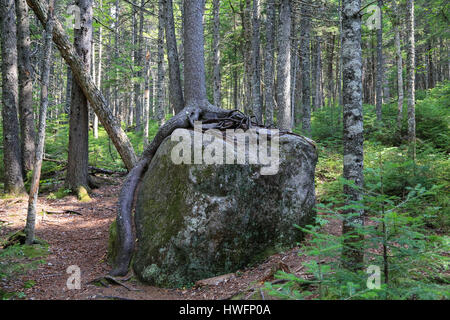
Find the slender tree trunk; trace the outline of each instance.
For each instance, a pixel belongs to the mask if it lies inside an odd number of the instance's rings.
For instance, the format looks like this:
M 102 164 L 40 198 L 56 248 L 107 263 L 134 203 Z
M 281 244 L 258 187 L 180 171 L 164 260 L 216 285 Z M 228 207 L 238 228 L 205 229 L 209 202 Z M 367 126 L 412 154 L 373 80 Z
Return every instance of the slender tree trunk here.
M 338 68 L 339 66 L 339 71 L 337 80 L 338 88 L 339 102 L 339 106 L 343 106 L 342 85 L 342 72 L 343 68 L 342 59 L 342 41 L 343 36 L 342 29 L 342 7 L 341 0 L 339 0 L 339 63 Z M 338 119 L 338 123 L 340 123 L 342 116 L 343 115 L 339 115 Z
M 259 124 L 263 124 L 262 117 L 262 102 L 260 86 L 261 79 L 260 56 L 260 5 L 259 0 L 253 0 L 252 29 L 252 39 L 251 43 L 252 47 L 252 107 L 253 113 L 256 118 L 256 120 Z
M 397 126 L 400 133 L 402 123 L 403 113 L 403 102 L 404 98 L 403 85 L 403 62 L 401 48 L 400 36 L 400 32 L 399 28 L 400 26 L 399 11 L 397 5 L 397 0 L 393 0 L 393 5 L 394 15 L 395 15 L 393 24 L 394 32 L 394 39 L 396 54 L 397 79 L 397 87 L 398 99 L 397 110 L 398 108 L 397 117 Z
M 381 124 L 382 118 L 382 105 L 383 101 L 382 100 L 383 80 L 384 76 L 383 73 L 384 69 L 383 64 L 383 28 L 382 11 L 381 9 L 383 5 L 383 0 L 378 0 L 378 5 L 380 8 L 380 16 L 381 20 L 380 23 L 380 27 L 377 31 L 377 54 L 376 77 L 376 110 L 377 122 Z
M 316 69 L 315 79 L 316 77 L 315 96 L 315 109 L 317 110 L 321 108 L 323 104 L 322 85 L 322 69 L 321 48 L 321 38 L 320 36 L 316 36 L 316 58 L 317 56 L 315 71 Z
M 66 88 L 65 113 L 69 116 L 70 112 L 71 98 L 73 76 L 72 78 L 72 72 L 70 66 L 67 66 L 67 77 Z
M 242 28 L 242 32 L 243 42 L 242 51 L 244 66 L 243 84 L 244 94 L 243 102 L 244 106 L 244 112 L 248 114 L 251 109 L 252 103 L 252 70 L 252 53 L 251 40 L 252 36 L 251 13 L 252 12 L 251 5 L 251 0 L 246 0 L 241 2 L 241 11 Z M 242 7 L 244 5 L 246 7 Z
M 84 196 L 81 194 L 88 190 L 88 156 L 89 152 L 88 143 L 89 121 L 88 110 L 88 102 L 79 84 L 74 81 L 72 89 L 71 108 L 70 112 L 69 131 L 68 165 L 67 169 L 66 184 L 68 188 L 77 193 L 80 199 Z M 92 0 L 77 0 L 76 4 L 80 9 L 80 29 L 75 29 L 74 34 L 74 45 L 77 52 L 84 64 L 84 72 L 89 73 L 91 62 L 92 23 L 93 15 L 92 4 Z
M 164 0 L 159 0 L 158 15 L 158 67 L 157 90 L 157 102 L 155 110 L 156 115 L 159 125 L 162 125 L 165 121 L 165 96 L 164 85 L 165 81 L 164 58 L 164 28 L 165 24 L 164 13 Z
M 410 155 L 414 161 L 415 160 L 416 152 L 416 134 L 415 111 L 415 56 L 414 13 L 414 0 L 407 0 L 407 14 L 408 44 L 407 64 L 408 64 L 407 86 L 408 98 L 407 96 L 408 114 L 408 139 L 410 146 Z
M 275 97 L 274 96 L 274 64 L 275 42 L 275 1 L 273 0 L 267 0 L 267 4 L 266 13 L 267 17 L 266 26 L 266 44 L 264 54 L 265 63 L 264 64 L 264 97 L 265 111 L 266 123 L 273 124 L 274 119 L 273 117 Z
M 115 8 L 114 35 L 114 62 L 115 66 L 114 89 L 114 114 L 119 120 L 120 125 L 122 121 L 121 118 L 119 102 L 119 97 L 118 99 L 119 91 L 118 85 L 119 79 L 119 72 L 117 67 L 118 63 L 119 53 L 119 34 L 120 12 L 120 7 L 119 0 L 116 0 L 115 4 Z
M 280 10 L 280 25 L 278 43 L 279 49 L 277 63 L 277 93 L 278 115 L 278 127 L 283 130 L 291 130 L 291 116 L 290 93 L 291 82 L 290 75 L 291 43 L 290 39 L 291 31 L 291 4 L 289 0 L 282 0 Z
M 301 8 L 302 17 L 301 18 L 301 37 L 300 52 L 302 64 L 302 128 L 305 135 L 309 137 L 311 136 L 311 80 L 310 72 L 311 68 L 310 61 L 310 44 L 311 22 L 310 17 L 311 13 L 310 10 L 309 3 L 302 3 Z
M 54 0 L 49 0 L 49 12 L 46 26 L 44 47 L 43 49 L 41 74 L 42 78 L 41 85 L 41 103 L 39 115 L 39 124 L 34 157 L 34 166 L 31 184 L 28 204 L 27 217 L 25 229 L 26 237 L 26 244 L 30 245 L 34 243 L 35 237 L 35 228 L 36 210 L 39 187 L 39 183 L 43 158 L 45 137 L 46 119 L 48 104 L 48 91 L 50 68 L 52 53 L 53 12 L 53 4 Z
M 343 168 L 344 178 L 353 182 L 357 188 L 348 185 L 344 185 L 344 193 L 347 197 L 347 205 L 355 201 L 361 201 L 363 196 L 362 190 L 364 177 L 363 176 L 363 125 L 362 102 L 362 61 L 361 38 L 361 17 L 359 13 L 361 5 L 361 0 L 343 0 L 342 9 L 343 51 L 343 104 L 344 110 L 343 114 L 344 132 L 343 138 L 344 150 L 344 164 Z M 363 238 L 356 230 L 358 225 L 363 225 L 364 221 L 363 217 L 364 213 L 363 209 L 348 209 L 343 214 L 350 214 L 345 219 L 343 223 L 343 234 L 354 237 L 345 239 L 342 255 L 343 265 L 350 270 L 357 270 L 362 268 L 364 255 L 361 245 Z
M 144 84 L 145 88 L 144 93 L 144 109 L 143 115 L 144 117 L 143 122 L 144 126 L 143 135 L 144 148 L 146 147 L 148 143 L 149 133 L 148 128 L 149 124 L 150 108 L 150 90 L 149 86 L 150 60 L 150 52 L 148 48 L 146 48 L 145 62 L 144 75 Z
M 180 67 L 177 45 L 176 40 L 172 0 L 164 0 L 165 20 L 165 27 L 167 50 L 168 59 L 169 75 L 169 84 L 170 82 L 169 95 L 170 101 L 175 111 L 175 113 L 179 113 L 184 107 L 184 101 L 180 73 Z
M 30 56 L 30 33 L 28 11 L 28 6 L 25 0 L 16 0 L 17 26 L 18 67 L 19 75 L 18 81 L 19 89 L 19 115 L 21 138 L 21 147 L 23 171 L 25 173 L 33 169 L 33 161 L 35 146 L 35 130 L 33 109 L 32 92 L 33 87 L 32 78 L 32 68 Z
M 134 47 L 133 51 L 134 55 L 134 64 L 136 67 L 141 68 L 141 39 L 138 37 L 141 35 L 140 28 L 140 21 L 137 17 L 138 15 L 137 11 L 136 6 L 133 6 L 133 37 Z M 142 128 L 142 118 L 141 95 L 141 85 L 139 81 L 134 81 L 134 89 L 133 100 L 134 108 L 135 126 L 135 132 L 140 132 Z M 136 78 L 141 78 L 141 72 L 142 71 L 138 70 L 134 73 Z
M 15 8 L 14 0 L 1 0 L 0 5 L 1 45 L 2 61 L 2 98 L 3 106 L 2 110 L 3 128 L 3 151 L 4 173 L 4 188 L 6 193 L 17 194 L 24 192 L 24 188 L 19 133 L 19 122 L 17 117 L 18 107 L 18 80 L 17 57 L 16 25 Z
M 220 0 L 213 0 L 213 17 L 214 21 L 213 26 L 213 97 L 214 103 L 217 107 L 221 107 L 221 85 L 220 62 Z
M 97 88 L 101 91 L 102 73 L 102 61 L 103 47 L 102 43 L 103 39 L 103 30 L 101 25 L 100 24 L 99 31 L 99 37 L 98 58 L 98 63 L 96 83 Z M 93 127 L 93 134 L 95 139 L 99 138 L 98 137 L 98 117 L 94 112 Z M 100 8 L 104 7 L 103 6 L 103 2 L 104 1 L 100 0 Z
M 331 109 L 332 105 L 333 87 L 333 65 L 334 59 L 333 61 L 334 53 L 334 49 L 335 35 L 331 33 L 329 41 L 330 39 L 330 41 L 327 46 L 329 50 L 328 53 L 328 82 L 328 105 Z

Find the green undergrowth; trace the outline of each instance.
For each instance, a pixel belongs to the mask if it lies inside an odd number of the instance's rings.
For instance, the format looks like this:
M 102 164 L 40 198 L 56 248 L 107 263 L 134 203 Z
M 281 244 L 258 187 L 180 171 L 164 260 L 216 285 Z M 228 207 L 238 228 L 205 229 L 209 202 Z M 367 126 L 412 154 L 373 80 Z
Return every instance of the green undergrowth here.
M 49 253 L 49 245 L 42 241 L 38 241 L 42 244 L 27 245 L 23 245 L 19 243 L 0 249 L 0 300 L 18 299 L 25 298 L 25 295 L 23 291 L 12 291 L 7 289 L 6 285 L 9 281 L 14 280 L 23 275 L 29 273 L 31 279 L 23 280 L 22 286 L 24 289 L 32 287 L 35 283 L 33 279 L 32 272 L 40 265 L 46 263 L 45 258 Z M 0 248 L 6 243 L 9 235 L 3 239 L 0 239 Z

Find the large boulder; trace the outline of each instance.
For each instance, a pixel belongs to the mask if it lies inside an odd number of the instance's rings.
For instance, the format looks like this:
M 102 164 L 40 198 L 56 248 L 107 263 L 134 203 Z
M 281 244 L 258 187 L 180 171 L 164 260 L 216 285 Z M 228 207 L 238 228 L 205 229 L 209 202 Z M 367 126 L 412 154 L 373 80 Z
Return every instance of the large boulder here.
M 268 173 L 261 169 L 268 167 L 261 164 L 248 164 L 174 164 L 173 154 L 180 142 L 169 137 L 161 144 L 150 165 L 138 190 L 135 217 L 137 247 L 133 259 L 133 267 L 138 277 L 144 282 L 164 287 L 178 287 L 192 284 L 197 280 L 235 271 L 249 264 L 257 262 L 276 252 L 296 245 L 303 235 L 293 224 L 302 226 L 312 222 L 315 202 L 314 173 L 318 155 L 312 141 L 298 135 L 286 134 L 279 136 L 279 169 Z M 209 141 L 192 142 L 193 150 L 207 151 Z M 214 143 L 222 144 L 225 150 L 231 143 L 221 135 L 215 136 Z M 171 136 L 193 136 L 193 130 L 177 129 Z M 246 149 L 246 155 L 252 157 L 252 150 Z

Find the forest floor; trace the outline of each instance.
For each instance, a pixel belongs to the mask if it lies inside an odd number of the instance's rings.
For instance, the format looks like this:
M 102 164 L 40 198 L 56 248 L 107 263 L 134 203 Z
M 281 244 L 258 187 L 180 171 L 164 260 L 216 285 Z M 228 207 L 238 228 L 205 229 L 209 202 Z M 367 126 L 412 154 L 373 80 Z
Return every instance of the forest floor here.
M 270 257 L 262 263 L 226 276 L 224 281 L 216 285 L 197 285 L 191 288 L 173 289 L 164 289 L 141 284 L 133 277 L 123 280 L 124 285 L 112 284 L 107 287 L 91 283 L 96 279 L 106 275 L 111 268 L 106 261 L 110 223 L 115 219 L 117 199 L 120 189 L 120 183 L 103 186 L 93 191 L 91 203 L 81 203 L 73 196 L 67 196 L 61 199 L 51 199 L 46 195 L 39 197 L 37 212 L 36 237 L 49 243 L 48 253 L 34 270 L 28 270 L 8 279 L 0 279 L 0 288 L 8 292 L 23 292 L 22 296 L 26 299 L 61 299 L 159 299 L 270 299 L 262 289 L 265 281 L 274 281 L 273 274 L 278 270 L 290 272 L 302 277 L 306 277 L 302 263 L 314 257 L 299 256 L 297 247 Z M 26 219 L 28 198 L 0 199 L 0 220 L 3 224 L 0 234 L 0 238 L 24 228 Z M 78 265 L 81 271 L 81 289 L 68 289 L 66 283 L 70 275 L 66 271 L 70 265 Z M 327 232 L 337 235 L 341 233 L 341 222 L 331 221 L 326 226 Z M 33 284 L 24 287 L 24 283 L 29 283 Z M 48 213 L 43 215 L 42 210 Z

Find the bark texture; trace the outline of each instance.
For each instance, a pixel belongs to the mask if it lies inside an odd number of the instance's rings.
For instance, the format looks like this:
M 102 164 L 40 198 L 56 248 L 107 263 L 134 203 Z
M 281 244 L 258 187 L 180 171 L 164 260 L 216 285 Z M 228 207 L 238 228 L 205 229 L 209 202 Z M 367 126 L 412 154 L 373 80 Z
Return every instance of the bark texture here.
M 221 107 L 221 85 L 220 62 L 220 0 L 213 0 L 213 101 L 215 106 Z
M 26 240 L 26 244 L 32 245 L 35 240 L 35 228 L 36 210 L 38 195 L 41 170 L 44 152 L 45 133 L 48 102 L 48 92 L 50 68 L 52 53 L 52 42 L 53 20 L 53 0 L 50 0 L 48 18 L 46 26 L 43 53 L 43 58 L 41 72 L 42 77 L 41 84 L 41 102 L 39 116 L 38 134 L 37 136 L 36 147 L 33 161 L 34 165 L 29 197 L 26 224 L 25 228 Z
M 414 23 L 414 0 L 407 0 L 407 18 L 408 40 L 408 45 L 407 62 L 408 66 L 407 73 L 408 71 L 407 80 L 407 91 L 408 95 L 407 99 L 408 113 L 408 139 L 410 146 L 410 156 L 415 160 L 416 152 L 416 134 L 415 111 L 415 37 L 414 32 L 415 28 Z
M 267 17 L 266 24 L 266 43 L 264 53 L 264 100 L 265 110 L 266 124 L 273 124 L 274 119 L 273 116 L 275 100 L 274 93 L 274 63 L 275 41 L 275 0 L 267 0 L 267 4 L 266 13 Z
M 346 184 L 344 187 L 344 193 L 347 197 L 347 204 L 362 200 L 363 174 L 363 125 L 362 102 L 362 61 L 361 38 L 361 16 L 360 14 L 361 0 L 343 0 L 342 7 L 342 25 L 343 37 L 342 48 L 343 70 L 343 122 L 344 130 L 343 139 L 344 149 L 343 174 L 345 179 L 353 182 L 357 188 L 352 187 Z M 343 263 L 345 267 L 351 270 L 356 270 L 362 268 L 363 258 L 363 252 L 360 247 L 362 240 L 362 236 L 356 232 L 355 227 L 363 224 L 363 217 L 364 211 L 360 209 L 345 210 L 344 214 L 356 214 L 345 218 L 342 232 L 355 237 L 344 240 L 344 248 L 342 253 Z
M 309 3 L 303 3 L 301 6 L 301 28 L 300 57 L 302 65 L 302 128 L 305 135 L 310 136 L 311 134 L 311 81 L 310 42 L 311 24 L 310 17 L 311 13 L 310 10 Z
M 32 76 L 32 68 L 30 54 L 30 32 L 28 12 L 28 6 L 25 0 L 16 0 L 17 26 L 18 67 L 19 75 L 18 81 L 19 87 L 19 116 L 21 139 L 21 147 L 23 171 L 26 172 L 32 170 L 33 164 L 35 145 L 35 130 L 33 109 L 32 92 L 33 87 Z
M 3 151 L 4 173 L 4 185 L 5 193 L 16 194 L 24 192 L 19 132 L 19 123 L 17 115 L 18 109 L 18 80 L 17 57 L 16 24 L 16 16 L 14 0 L 1 0 L 0 5 L 0 23 L 2 35 L 1 40 L 2 68 L 2 100 L 3 106 L 2 110 L 3 128 Z
M 80 186 L 88 190 L 88 161 L 89 147 L 88 143 L 89 127 L 89 108 L 88 101 L 83 92 L 78 82 L 73 82 L 70 113 L 69 128 L 69 137 L 68 160 L 66 183 L 67 187 L 75 192 L 79 192 Z M 88 74 L 90 73 L 91 60 L 92 26 L 93 15 L 92 4 L 92 0 L 78 0 L 74 3 L 80 8 L 80 29 L 74 29 L 74 47 L 84 66 L 83 71 Z
M 260 56 L 260 5 L 259 0 L 253 0 L 253 4 L 252 19 L 253 22 L 252 27 L 252 39 L 251 43 L 252 49 L 252 108 L 253 114 L 259 124 L 262 124 L 262 102 L 260 84 L 261 79 Z
M 172 0 L 164 0 L 165 20 L 165 29 L 167 49 L 168 62 L 169 72 L 169 94 L 170 102 L 174 109 L 175 113 L 179 113 L 184 107 L 184 99 L 182 90 L 182 86 L 181 82 L 179 57 L 178 52 L 176 40 L 174 19 L 173 12 L 173 5 Z
M 287 0 L 282 0 L 280 8 L 280 22 L 278 42 L 277 74 L 277 93 L 278 115 L 278 127 L 283 130 L 291 130 L 291 107 L 290 103 L 291 99 L 290 95 L 291 81 L 290 67 L 291 65 L 290 61 L 291 57 L 291 42 L 290 38 L 291 34 L 291 1 Z

